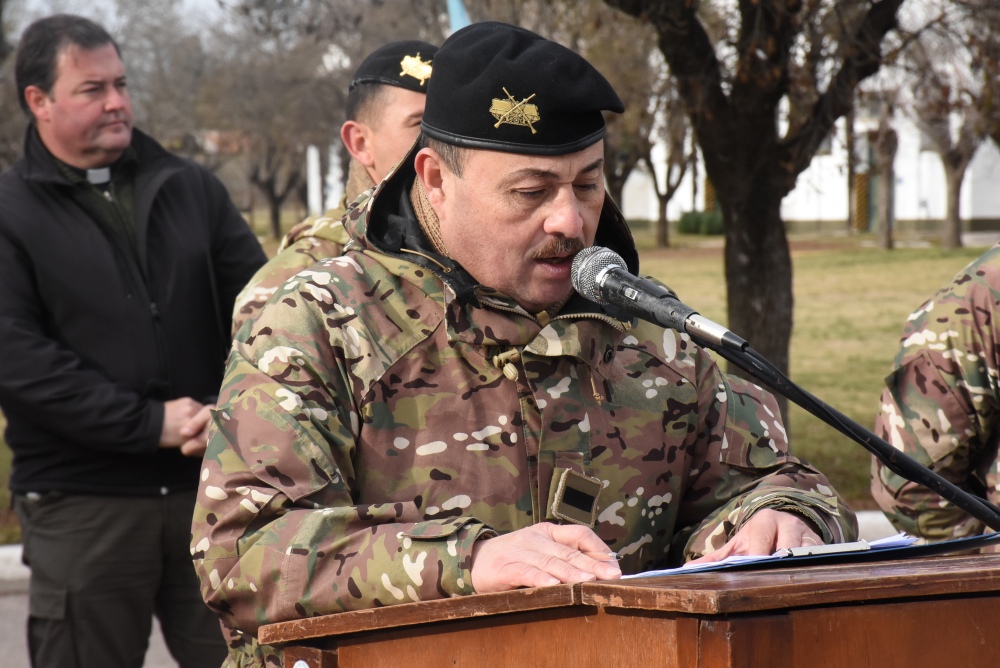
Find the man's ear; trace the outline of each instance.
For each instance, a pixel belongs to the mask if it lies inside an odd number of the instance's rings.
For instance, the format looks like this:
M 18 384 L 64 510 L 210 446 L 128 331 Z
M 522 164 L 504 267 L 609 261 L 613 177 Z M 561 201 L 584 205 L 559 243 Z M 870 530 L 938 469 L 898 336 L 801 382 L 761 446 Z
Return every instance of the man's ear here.
M 344 123 L 341 128 L 341 139 L 351 156 L 367 169 L 372 170 L 374 166 L 374 155 L 372 151 L 371 130 L 366 124 L 350 120 Z
M 425 147 L 418 152 L 414 159 L 414 166 L 417 176 L 422 182 L 429 202 L 440 215 L 450 183 L 454 177 L 443 164 L 439 155 L 431 148 Z
M 41 121 L 48 121 L 50 117 L 49 110 L 50 97 L 37 86 L 31 85 L 25 88 L 24 95 L 30 111 L 36 120 L 36 122 Z

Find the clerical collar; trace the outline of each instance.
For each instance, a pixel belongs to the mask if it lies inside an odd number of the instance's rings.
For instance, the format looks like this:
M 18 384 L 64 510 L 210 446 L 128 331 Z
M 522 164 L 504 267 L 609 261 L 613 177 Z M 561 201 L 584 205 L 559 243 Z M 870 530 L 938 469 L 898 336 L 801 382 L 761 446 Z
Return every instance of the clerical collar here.
M 86 175 L 88 182 L 94 185 L 102 185 L 108 183 L 111 179 L 111 172 L 110 167 L 101 167 L 103 168 L 91 169 L 86 169 Z

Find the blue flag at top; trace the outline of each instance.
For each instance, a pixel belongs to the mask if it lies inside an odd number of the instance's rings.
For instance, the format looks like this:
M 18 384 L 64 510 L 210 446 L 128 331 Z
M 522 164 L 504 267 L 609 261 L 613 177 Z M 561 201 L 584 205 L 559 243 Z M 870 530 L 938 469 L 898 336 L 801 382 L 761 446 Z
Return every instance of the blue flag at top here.
M 453 33 L 464 27 L 468 26 L 471 22 L 463 3 L 462 0 L 448 0 L 447 5 L 450 23 L 450 32 Z

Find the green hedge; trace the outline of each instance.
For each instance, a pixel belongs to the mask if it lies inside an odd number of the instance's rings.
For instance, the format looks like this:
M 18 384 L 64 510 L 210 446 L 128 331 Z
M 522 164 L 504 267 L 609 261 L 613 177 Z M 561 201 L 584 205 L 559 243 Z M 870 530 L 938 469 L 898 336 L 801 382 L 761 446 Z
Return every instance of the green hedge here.
M 720 208 L 710 212 L 694 211 L 685 212 L 681 215 L 678 226 L 679 232 L 687 234 L 714 235 L 722 235 L 724 231 L 722 214 Z

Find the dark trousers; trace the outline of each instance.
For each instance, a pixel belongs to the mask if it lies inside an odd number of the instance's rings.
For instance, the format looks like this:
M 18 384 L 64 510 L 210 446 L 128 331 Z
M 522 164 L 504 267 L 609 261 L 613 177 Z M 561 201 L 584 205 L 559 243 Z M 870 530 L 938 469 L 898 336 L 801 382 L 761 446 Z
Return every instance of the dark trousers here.
M 190 527 L 195 495 L 194 490 L 157 497 L 108 497 L 53 493 L 15 496 L 15 509 L 22 527 L 24 561 L 31 569 L 28 630 L 29 651 L 34 668 L 142 668 L 154 615 L 159 619 L 168 649 L 182 668 L 219 668 L 228 653 L 217 618 L 202 601 L 190 554 Z

